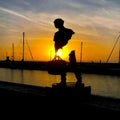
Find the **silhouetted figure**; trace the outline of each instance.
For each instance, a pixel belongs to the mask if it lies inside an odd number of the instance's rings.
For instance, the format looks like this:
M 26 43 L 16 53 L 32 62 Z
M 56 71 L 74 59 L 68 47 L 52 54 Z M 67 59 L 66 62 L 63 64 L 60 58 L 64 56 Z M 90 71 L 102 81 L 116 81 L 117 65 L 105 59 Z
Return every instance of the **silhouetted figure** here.
M 73 30 L 69 29 L 64 27 L 64 20 L 60 19 L 62 18 L 59 18 L 55 19 L 54 23 L 55 27 L 59 30 L 55 33 L 54 37 L 55 45 L 54 43 L 55 51 L 55 52 L 59 51 L 57 50 L 60 49 L 68 43 L 68 39 L 69 41 L 74 33 Z
M 62 49 L 62 47 L 63 47 L 68 43 L 68 39 L 69 41 L 74 33 L 74 31 L 70 29 L 64 27 L 64 20 L 60 19 L 62 18 L 58 18 L 54 20 L 54 24 L 55 26 L 58 30 L 54 35 L 54 43 L 55 41 L 54 45 L 55 49 L 55 53 L 57 53 L 58 49 Z M 66 85 L 66 72 L 67 72 L 65 68 L 67 67 L 65 66 L 66 67 L 62 67 L 64 68 L 61 72 L 61 82 L 60 83 L 62 86 Z M 59 56 L 55 55 L 55 60 L 58 56 L 58 59 L 60 59 Z M 61 62 L 63 62 L 62 59 Z
M 71 52 L 69 55 L 70 66 L 75 75 L 77 79 L 76 86 L 80 86 L 82 82 L 81 72 L 79 70 L 77 66 L 76 58 L 75 55 L 75 51 L 74 50 L 72 51 Z

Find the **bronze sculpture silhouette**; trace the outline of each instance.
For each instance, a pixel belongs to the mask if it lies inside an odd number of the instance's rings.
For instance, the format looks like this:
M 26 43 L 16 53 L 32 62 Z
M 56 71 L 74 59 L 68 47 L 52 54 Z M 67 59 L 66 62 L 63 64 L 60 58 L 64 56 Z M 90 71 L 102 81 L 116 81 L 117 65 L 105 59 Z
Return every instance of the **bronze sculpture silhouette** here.
M 58 30 L 54 35 L 54 39 L 52 40 L 56 43 L 54 43 L 55 53 L 57 53 L 58 50 L 63 48 L 64 46 L 68 44 L 68 42 L 71 38 L 72 36 L 75 32 L 72 30 L 64 27 L 64 20 L 60 19 L 62 18 L 58 18 L 54 20 L 54 24 L 55 26 Z M 60 74 L 61 76 L 61 82 L 58 84 L 62 86 L 62 87 L 66 86 L 66 80 L 67 66 L 66 64 L 67 62 L 63 60 L 58 56 L 55 54 L 55 57 L 52 62 L 51 60 L 48 65 L 49 65 L 48 73 L 49 72 L 51 74 Z M 75 53 L 75 51 L 71 51 L 70 55 L 69 53 L 70 66 L 75 75 L 77 79 L 76 85 L 80 85 L 81 83 L 81 73 L 79 73 L 76 62 Z M 60 59 L 56 59 L 57 56 Z

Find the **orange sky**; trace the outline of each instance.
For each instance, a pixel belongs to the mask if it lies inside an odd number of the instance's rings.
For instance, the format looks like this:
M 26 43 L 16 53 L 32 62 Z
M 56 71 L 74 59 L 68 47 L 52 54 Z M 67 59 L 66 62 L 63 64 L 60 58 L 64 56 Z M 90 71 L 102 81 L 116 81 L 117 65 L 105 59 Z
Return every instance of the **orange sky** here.
M 61 57 L 61 58 L 66 60 L 67 62 L 69 59 L 69 53 L 73 50 L 75 50 L 76 54 L 77 61 L 80 61 L 81 47 L 81 42 L 83 42 L 82 53 L 82 61 L 96 62 L 100 62 L 100 60 L 103 62 L 105 62 L 107 59 L 110 53 L 112 47 L 114 43 L 114 40 L 112 45 L 108 43 L 106 47 L 106 44 L 99 42 L 95 40 L 96 41 L 88 40 L 87 38 L 85 39 L 77 39 L 77 35 L 75 33 L 72 38 L 64 48 L 63 46 L 62 53 L 63 53 Z M 32 60 L 31 53 L 30 55 L 30 50 L 35 61 L 47 61 L 54 58 L 54 46 L 53 35 L 56 30 L 55 31 L 46 37 L 43 36 L 43 37 L 40 36 L 37 38 L 28 34 L 27 32 L 25 35 L 25 60 Z M 14 55 L 16 60 L 21 60 L 22 58 L 22 32 L 20 35 L 19 41 L 15 41 L 14 44 Z M 12 55 L 12 42 L 10 42 L 8 46 L 7 44 L 7 49 L 3 48 L 4 49 L 0 51 L 6 51 L 2 53 L 1 54 L 4 60 L 5 59 L 6 54 L 11 57 Z M 110 60 L 117 61 L 118 59 L 118 50 L 117 45 L 113 53 L 113 54 L 110 59 Z M 29 47 L 30 49 L 29 51 Z
M 106 39 L 106 40 L 102 38 L 97 40 L 95 40 L 85 37 L 87 38 L 79 38 L 78 33 L 74 34 L 72 38 L 65 47 L 62 48 L 63 53 L 61 57 L 67 61 L 69 60 L 69 55 L 70 51 L 75 50 L 76 54 L 76 57 L 78 62 L 80 61 L 81 47 L 81 42 L 83 42 L 82 53 L 82 61 L 87 62 L 85 61 L 94 62 L 100 62 L 100 59 L 102 62 L 106 62 L 107 59 L 114 44 L 116 39 L 116 35 L 112 43 L 107 42 L 108 39 Z M 31 34 L 28 32 L 25 33 L 25 60 L 32 60 L 31 54 L 30 54 L 30 50 L 31 50 L 32 55 L 35 61 L 47 61 L 54 58 L 54 45 L 53 36 L 56 31 L 57 30 L 53 28 L 53 31 L 48 34 L 41 36 L 43 35 L 37 35 L 35 36 Z M 12 43 L 14 43 L 14 54 L 15 60 L 21 60 L 22 58 L 22 31 L 17 39 L 16 37 L 17 40 L 8 40 L 8 43 L 3 43 L 6 44 L 6 47 L 0 45 L 1 46 L 0 50 L 1 49 L 0 55 L 1 59 L 5 59 L 5 58 L 7 54 L 10 58 L 11 60 L 12 52 Z M 110 61 L 118 61 L 118 51 L 119 46 L 117 45 L 110 59 Z M 107 44 L 104 43 L 106 42 Z M 30 49 L 29 51 L 29 47 Z M 101 42 L 102 41 L 104 42 Z

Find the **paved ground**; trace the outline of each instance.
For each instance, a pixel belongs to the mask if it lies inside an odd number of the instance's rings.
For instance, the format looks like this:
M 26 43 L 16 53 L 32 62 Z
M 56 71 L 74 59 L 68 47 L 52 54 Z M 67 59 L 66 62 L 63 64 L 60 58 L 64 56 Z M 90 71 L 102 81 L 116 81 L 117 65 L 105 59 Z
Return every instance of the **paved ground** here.
M 120 99 L 109 98 L 100 96 L 92 95 L 83 97 L 83 98 L 79 96 L 70 96 L 70 93 L 69 96 L 64 96 L 66 95 L 65 93 L 63 97 L 62 95 L 57 95 L 57 97 L 55 96 L 56 94 L 55 95 L 51 94 L 53 92 L 52 88 L 46 87 L 40 87 L 28 85 L 19 84 L 15 83 L 4 82 L 0 82 L 0 96 L 4 97 L 5 96 L 11 97 L 11 96 L 13 97 L 18 96 L 22 97 L 20 96 L 39 96 L 50 97 L 48 98 L 52 97 L 57 100 L 60 99 L 58 100 L 64 101 L 66 97 L 68 101 L 68 102 L 73 100 L 77 102 L 71 103 L 76 106 L 77 104 L 77 108 L 79 108 L 83 110 L 84 112 L 89 111 L 93 112 L 93 113 L 97 111 L 99 112 L 120 113 Z M 63 90 L 62 92 L 64 92 Z

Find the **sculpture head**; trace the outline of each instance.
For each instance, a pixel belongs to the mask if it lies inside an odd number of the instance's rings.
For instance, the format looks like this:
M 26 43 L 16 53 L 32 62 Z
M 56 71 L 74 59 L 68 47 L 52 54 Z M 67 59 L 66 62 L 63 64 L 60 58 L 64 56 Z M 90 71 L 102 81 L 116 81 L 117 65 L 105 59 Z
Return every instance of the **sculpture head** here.
M 54 24 L 56 28 L 60 28 L 63 27 L 64 23 L 64 20 L 60 19 L 62 18 L 58 18 L 54 20 Z

